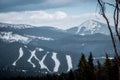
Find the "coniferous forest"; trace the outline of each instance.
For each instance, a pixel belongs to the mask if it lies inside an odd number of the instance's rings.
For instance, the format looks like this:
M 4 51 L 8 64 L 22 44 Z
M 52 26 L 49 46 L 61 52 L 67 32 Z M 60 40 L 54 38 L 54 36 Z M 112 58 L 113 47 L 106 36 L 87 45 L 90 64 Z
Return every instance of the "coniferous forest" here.
M 83 53 L 82 55 L 81 53 L 80 59 L 78 65 L 78 69 L 74 70 L 70 70 L 70 71 L 66 73 L 56 74 L 45 74 L 38 76 L 30 76 L 24 77 L 26 76 L 22 77 L 24 76 L 11 77 L 5 78 L 4 77 L 0 78 L 0 80 L 118 80 L 118 76 L 119 78 L 118 73 L 119 73 L 118 70 L 119 72 L 118 67 L 118 62 L 117 64 L 115 59 L 110 60 L 112 59 L 109 59 L 109 57 L 106 53 L 106 58 L 104 62 L 104 63 L 101 64 L 100 61 L 97 61 L 97 64 L 94 64 L 94 61 L 92 53 L 91 52 L 88 58 L 88 60 Z M 10 75 L 8 74 L 7 74 L 8 76 Z M 8 70 L 7 72 L 9 72 Z

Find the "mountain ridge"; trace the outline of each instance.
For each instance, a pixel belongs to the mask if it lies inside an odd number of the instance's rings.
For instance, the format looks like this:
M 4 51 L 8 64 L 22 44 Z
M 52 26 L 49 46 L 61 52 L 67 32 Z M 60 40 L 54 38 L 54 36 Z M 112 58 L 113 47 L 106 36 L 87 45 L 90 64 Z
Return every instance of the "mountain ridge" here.
M 0 23 L 0 28 L 7 28 L 18 29 L 22 29 L 35 28 L 48 29 L 55 30 L 60 32 L 64 32 L 72 34 L 83 35 L 87 35 L 92 34 L 90 35 L 97 33 L 106 34 L 104 35 L 109 35 L 109 31 L 106 24 L 104 23 L 102 23 L 98 21 L 91 19 L 89 20 L 88 20 L 84 22 L 79 25 L 65 30 L 59 29 L 55 27 L 49 26 L 35 26 L 24 24 L 14 24 L 4 23 Z M 113 27 L 112 28 L 113 30 Z

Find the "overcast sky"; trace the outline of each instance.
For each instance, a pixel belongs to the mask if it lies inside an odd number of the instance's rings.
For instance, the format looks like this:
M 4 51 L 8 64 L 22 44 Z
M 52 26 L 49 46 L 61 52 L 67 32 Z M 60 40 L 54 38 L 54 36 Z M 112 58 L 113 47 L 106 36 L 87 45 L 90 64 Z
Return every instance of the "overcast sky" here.
M 80 25 L 83 22 L 87 20 L 92 19 L 98 20 L 102 22 L 104 22 L 103 18 L 98 14 L 99 12 L 99 8 L 97 6 L 97 0 L 0 0 L 0 22 L 8 23 L 21 24 L 29 24 L 39 26 L 50 26 L 57 27 L 63 29 L 64 29 Z M 108 15 L 110 19 L 112 17 L 110 13 Z

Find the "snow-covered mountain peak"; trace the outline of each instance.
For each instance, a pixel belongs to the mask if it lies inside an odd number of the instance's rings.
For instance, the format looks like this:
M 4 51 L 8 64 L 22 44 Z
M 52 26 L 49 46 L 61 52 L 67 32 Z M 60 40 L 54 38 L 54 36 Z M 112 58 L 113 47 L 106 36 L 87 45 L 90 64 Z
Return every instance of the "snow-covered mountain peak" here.
M 86 21 L 79 26 L 83 26 L 87 28 L 88 29 L 99 27 L 101 27 L 101 23 L 97 21 L 93 20 L 88 20 Z M 88 26 L 90 27 L 87 27 Z
M 24 24 L 12 24 L 4 23 L 0 23 L 0 27 L 3 28 L 11 28 L 18 29 L 31 28 L 35 26 Z
M 88 20 L 84 22 L 79 26 L 78 25 L 78 29 L 76 33 L 79 33 L 81 29 L 82 30 L 87 31 L 91 31 L 91 33 L 92 35 L 95 31 L 100 29 L 103 25 L 103 24 L 97 21 L 93 20 Z
M 90 35 L 98 33 L 106 35 L 109 35 L 109 31 L 107 25 L 107 24 L 94 20 L 88 20 L 84 22 L 78 26 L 76 26 L 66 30 L 68 32 L 73 34 L 84 35 Z M 114 34 L 114 29 L 111 25 L 111 27 L 113 31 Z

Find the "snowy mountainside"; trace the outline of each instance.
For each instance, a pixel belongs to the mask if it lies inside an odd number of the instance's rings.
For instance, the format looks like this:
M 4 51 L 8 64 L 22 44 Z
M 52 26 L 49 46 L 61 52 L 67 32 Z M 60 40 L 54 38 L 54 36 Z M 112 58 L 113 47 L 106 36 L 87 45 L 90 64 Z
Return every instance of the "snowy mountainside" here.
M 27 35 L 23 35 L 15 34 L 12 32 L 6 32 L 2 31 L 4 32 L 0 32 L 0 39 L 6 42 L 12 43 L 13 42 L 20 42 L 26 44 L 27 44 L 31 41 L 35 39 L 43 40 L 48 41 L 53 40 L 55 39 L 44 37 L 40 37 Z
M 71 35 L 63 30 L 59 29 L 58 29 L 54 27 L 46 26 L 34 26 L 22 24 L 12 24 L 4 23 L 0 23 L 1 24 L 0 27 L 0 32 L 4 32 L 2 31 L 6 32 L 10 32 L 21 35 L 24 36 L 22 35 L 27 35 L 41 37 L 47 37 L 48 38 L 49 37 L 55 39 L 62 38 L 66 36 Z
M 93 20 L 88 20 L 84 22 L 78 26 L 68 29 L 67 32 L 81 35 L 90 35 L 94 34 L 99 33 L 107 35 L 109 35 L 109 31 L 106 24 Z M 113 28 L 112 27 L 112 29 L 113 29 Z
M 14 34 L 11 32 L 0 32 L 0 39 L 4 40 L 2 41 L 13 43 L 11 42 L 16 42 L 29 43 L 30 39 L 24 36 L 18 35 L 19 34 Z

